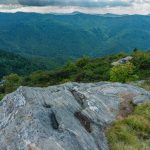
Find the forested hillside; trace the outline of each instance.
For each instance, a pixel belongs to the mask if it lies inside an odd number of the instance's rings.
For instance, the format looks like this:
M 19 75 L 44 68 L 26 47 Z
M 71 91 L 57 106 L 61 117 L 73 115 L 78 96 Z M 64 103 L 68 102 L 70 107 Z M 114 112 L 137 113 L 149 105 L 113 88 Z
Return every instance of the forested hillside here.
M 49 57 L 55 59 L 60 64 L 64 63 L 69 58 L 78 58 L 84 55 L 98 57 L 103 55 L 117 53 L 122 51 L 127 52 L 131 51 L 133 48 L 137 48 L 146 50 L 149 48 L 150 38 L 150 16 L 135 15 L 131 16 L 127 15 L 122 16 L 108 15 L 91 15 L 78 13 L 74 14 L 66 15 L 42 14 L 26 13 L 17 13 L 13 14 L 5 13 L 0 13 L 0 48 L 9 51 L 25 54 Z
M 16 73 L 20 75 L 27 75 L 33 72 L 33 71 L 40 70 L 47 70 L 54 69 L 58 67 L 57 63 L 52 60 L 40 57 L 22 56 L 18 54 L 13 54 L 15 53 L 8 52 L 1 50 L 0 51 L 0 79 L 4 76 L 9 74 L 12 73 Z
M 23 75 L 21 76 L 17 74 L 18 69 L 13 71 L 15 72 L 3 77 L 4 83 L 0 88 L 0 93 L 2 94 L 11 92 L 21 85 L 28 86 L 34 86 L 44 87 L 52 85 L 55 85 L 67 82 L 91 82 L 108 81 L 123 82 L 123 83 L 141 80 L 145 80 L 149 81 L 150 79 L 150 51 L 145 52 L 137 51 L 139 50 L 135 50 L 130 54 L 133 58 L 133 59 L 127 63 L 118 65 L 113 67 L 112 63 L 120 59 L 124 58 L 128 56 L 129 55 L 125 53 L 121 53 L 114 55 L 112 55 L 101 58 L 95 58 L 84 57 L 79 59 L 75 62 L 71 62 L 59 69 L 48 71 L 44 71 L 40 70 L 32 73 L 28 75 Z M 28 72 L 33 70 L 30 67 L 31 62 L 27 63 L 24 59 L 19 57 L 20 61 L 19 65 L 27 66 L 24 68 L 20 67 L 23 69 L 18 71 L 26 71 Z M 37 69 L 36 67 L 42 68 L 42 63 L 41 65 L 34 67 Z M 12 64 L 8 64 L 8 66 L 12 67 L 13 68 Z M 150 88 L 149 85 L 145 88 Z M 13 70 L 9 70 L 10 73 Z M 16 66 L 19 64 L 15 65 Z
M 128 56 L 128 54 L 124 53 L 118 53 L 120 54 L 105 56 L 107 57 L 92 59 L 94 58 L 84 57 L 79 59 L 75 62 L 73 62 L 69 63 L 60 69 L 59 69 L 55 71 L 48 72 L 48 71 L 45 72 L 41 71 L 35 72 L 24 78 L 23 84 L 25 85 L 36 86 L 43 86 L 54 85 L 71 81 L 74 82 L 93 82 L 106 81 L 110 81 L 110 72 L 112 68 L 113 68 L 112 63 L 120 59 Z M 137 76 L 138 76 L 138 78 L 134 80 L 145 80 L 149 79 L 150 75 L 150 51 L 145 52 L 137 51 L 136 52 L 132 52 L 130 55 L 134 58 L 129 62 L 134 66 L 132 75 L 133 74 Z M 121 67 L 121 71 L 117 73 L 119 73 L 119 77 L 122 77 L 124 73 L 128 72 L 130 66 L 128 67 L 127 65 L 127 68 L 123 69 Z M 122 81 L 117 81 L 120 82 L 124 82 Z

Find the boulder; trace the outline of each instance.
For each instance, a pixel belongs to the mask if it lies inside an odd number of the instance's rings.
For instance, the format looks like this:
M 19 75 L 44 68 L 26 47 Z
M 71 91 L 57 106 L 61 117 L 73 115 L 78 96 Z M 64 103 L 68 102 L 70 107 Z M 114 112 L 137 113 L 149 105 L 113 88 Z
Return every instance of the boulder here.
M 86 84 L 80 83 L 68 83 L 60 85 L 43 88 L 21 87 L 14 92 L 4 97 L 4 98 L 0 104 L 0 150 L 109 150 L 109 149 L 105 135 L 105 128 L 114 121 L 118 117 L 124 117 L 130 110 L 128 105 L 131 105 L 131 102 L 138 105 L 144 102 L 150 102 L 150 92 L 138 87 L 126 84 L 103 82 L 93 83 Z

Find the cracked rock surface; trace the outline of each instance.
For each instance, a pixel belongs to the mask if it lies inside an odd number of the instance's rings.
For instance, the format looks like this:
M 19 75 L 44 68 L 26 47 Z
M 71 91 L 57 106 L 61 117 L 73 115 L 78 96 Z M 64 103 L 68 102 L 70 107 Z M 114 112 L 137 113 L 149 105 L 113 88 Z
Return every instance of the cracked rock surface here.
M 138 105 L 145 102 L 150 102 L 150 92 L 135 86 L 124 84 L 116 83 L 100 82 L 98 83 L 81 84 L 75 83 L 67 83 L 62 85 L 52 86 L 45 88 L 41 88 L 21 87 L 17 89 L 17 91 L 6 96 L 0 104 L 0 150 L 109 150 L 106 137 L 104 131 L 107 125 L 111 124 L 115 120 L 119 114 L 122 103 L 129 101 L 134 103 Z

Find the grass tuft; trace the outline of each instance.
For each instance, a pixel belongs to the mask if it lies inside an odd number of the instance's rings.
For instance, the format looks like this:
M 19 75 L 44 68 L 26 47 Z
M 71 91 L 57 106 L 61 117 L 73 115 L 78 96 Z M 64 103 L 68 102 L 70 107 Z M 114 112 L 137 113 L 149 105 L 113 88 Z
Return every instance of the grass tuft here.
M 110 147 L 111 150 L 150 150 L 150 103 L 145 103 L 147 104 L 141 104 L 140 106 L 136 106 L 134 112 L 126 118 L 122 119 L 124 120 L 119 120 L 112 124 L 113 125 L 109 128 L 108 128 L 106 133 Z

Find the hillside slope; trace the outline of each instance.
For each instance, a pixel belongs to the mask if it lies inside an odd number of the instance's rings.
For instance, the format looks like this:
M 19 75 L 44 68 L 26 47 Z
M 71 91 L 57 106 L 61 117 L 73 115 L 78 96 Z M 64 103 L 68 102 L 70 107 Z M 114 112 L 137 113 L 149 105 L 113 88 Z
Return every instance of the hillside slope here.
M 56 67 L 58 67 L 57 63 L 52 60 L 50 60 L 45 58 L 39 57 L 30 57 L 22 56 L 18 54 L 10 53 L 12 52 L 7 52 L 3 50 L 0 50 L 0 78 L 11 73 L 16 73 L 20 75 L 27 75 L 33 72 L 34 71 L 41 70 L 45 70 L 56 69 Z
M 128 56 L 128 55 L 124 53 L 120 53 L 115 55 L 111 55 L 106 57 L 100 58 L 94 58 L 96 59 L 85 57 L 81 58 L 74 62 L 71 62 L 67 64 L 63 67 L 55 70 L 47 70 L 43 71 L 42 69 L 45 69 L 44 66 L 46 67 L 48 65 L 40 62 L 35 65 L 35 61 L 33 64 L 38 71 L 31 72 L 30 74 L 26 74 L 33 70 L 32 66 L 28 65 L 33 63 L 32 61 L 28 64 L 26 65 L 26 64 L 27 62 L 23 58 L 23 61 L 19 62 L 20 68 L 15 68 L 14 72 L 12 72 L 11 68 L 13 67 L 14 60 L 8 61 L 7 60 L 5 65 L 8 64 L 8 73 L 12 73 L 2 78 L 5 82 L 1 84 L 0 89 L 0 101 L 4 95 L 13 91 L 20 86 L 43 87 L 47 87 L 47 86 L 60 84 L 68 82 L 84 82 L 84 83 L 104 81 L 114 81 L 126 83 L 130 83 L 133 81 L 138 81 L 133 83 L 145 88 L 146 89 L 150 89 L 150 51 L 145 52 L 137 51 L 130 54 L 133 58 L 130 62 L 131 66 L 133 66 L 132 71 L 131 72 L 133 73 L 128 72 L 130 65 L 129 66 L 125 64 L 120 65 L 116 68 L 122 68 L 122 65 L 125 65 L 126 67 L 118 72 L 117 75 L 118 76 L 114 75 L 112 76 L 118 79 L 112 80 L 112 77 L 111 72 L 113 67 L 112 64 L 114 62 Z M 15 73 L 19 73 L 16 71 L 23 71 L 22 75 L 13 74 Z M 22 65 L 25 65 L 27 66 L 28 67 L 27 68 L 22 67 Z M 146 82 L 138 82 L 140 80 L 144 80 Z M 2 67 L 2 71 L 7 67 Z M 124 77 L 124 76 L 127 72 L 127 76 Z M 7 62 L 12 62 L 13 61 L 13 63 L 9 63 Z
M 110 79 L 110 71 L 112 67 L 112 63 L 122 58 L 129 56 L 128 54 L 124 53 L 118 53 L 120 54 L 106 56 L 101 58 L 94 58 L 96 59 L 85 57 L 81 58 L 74 62 L 69 63 L 60 69 L 56 70 L 57 71 L 45 72 L 35 72 L 28 76 L 23 84 L 25 85 L 36 86 L 45 86 L 58 84 L 63 83 L 70 81 L 75 82 L 90 82 L 109 81 Z M 138 51 L 130 54 L 133 58 L 130 62 L 135 66 L 134 70 L 134 74 L 138 75 L 138 80 L 145 80 L 150 79 L 150 51 L 144 52 Z M 122 74 L 119 75 L 122 76 Z
M 59 61 L 60 58 L 66 59 L 71 58 L 77 58 L 85 55 L 98 57 L 103 55 L 115 53 L 122 51 L 129 52 L 134 48 L 145 49 L 149 49 L 150 37 L 150 16 L 142 16 L 138 15 L 128 16 L 113 16 L 113 17 L 105 15 L 105 16 L 82 14 L 81 13 L 66 15 L 40 14 L 28 13 L 18 13 L 12 14 L 0 13 L 0 48 L 6 50 L 16 52 L 41 56 L 52 57 Z

